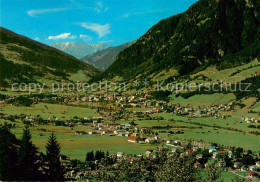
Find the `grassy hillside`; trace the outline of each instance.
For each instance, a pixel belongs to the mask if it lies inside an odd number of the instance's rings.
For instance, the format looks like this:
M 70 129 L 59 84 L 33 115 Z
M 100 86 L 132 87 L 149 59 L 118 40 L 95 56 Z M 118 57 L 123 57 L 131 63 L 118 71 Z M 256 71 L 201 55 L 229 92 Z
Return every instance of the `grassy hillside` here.
M 7 86 L 13 82 L 40 82 L 44 79 L 58 81 L 60 80 L 73 81 L 69 79 L 73 74 L 77 74 L 80 70 L 84 71 L 85 75 L 85 80 L 89 79 L 93 76 L 99 73 L 99 71 L 93 67 L 87 64 L 83 63 L 75 58 L 67 54 L 56 49 L 32 40 L 28 38 L 14 33 L 0 26 L 0 56 L 1 62 L 0 69 L 0 80 L 2 86 Z

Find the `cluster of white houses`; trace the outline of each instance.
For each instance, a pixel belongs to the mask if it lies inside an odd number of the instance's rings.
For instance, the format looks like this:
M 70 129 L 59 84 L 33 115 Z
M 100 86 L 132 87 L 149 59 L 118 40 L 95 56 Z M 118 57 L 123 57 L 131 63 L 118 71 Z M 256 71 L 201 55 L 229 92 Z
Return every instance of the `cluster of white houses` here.
M 196 156 L 197 160 L 202 158 L 204 157 L 202 153 L 197 153 L 198 149 L 200 148 L 201 149 L 208 150 L 209 154 L 211 154 L 211 158 L 215 160 L 217 160 L 217 165 L 220 167 L 226 167 L 226 163 L 224 160 L 224 156 L 226 156 L 231 159 L 235 160 L 234 157 L 232 150 L 223 148 L 221 149 L 217 148 L 216 146 L 206 142 L 202 141 L 193 141 L 189 142 L 180 140 L 167 140 L 165 145 L 172 146 L 172 152 L 176 152 L 177 150 L 182 151 L 181 155 L 189 155 L 197 152 Z M 241 162 L 234 162 L 233 164 L 233 168 L 237 169 L 244 172 L 254 172 L 256 175 L 260 170 L 260 160 L 255 162 L 255 165 L 251 165 L 249 166 L 245 165 Z M 193 163 L 196 167 L 200 167 L 200 162 Z M 185 149 L 188 145 L 189 145 L 190 145 L 190 149 L 182 150 Z M 208 163 L 204 163 L 204 167 L 208 167 Z M 259 158 L 256 155 L 255 158 Z
M 229 116 L 225 114 L 223 114 L 220 112 L 231 111 L 233 107 L 233 103 L 228 103 L 230 104 L 225 104 L 213 105 L 197 107 L 181 106 L 174 106 L 174 113 L 182 115 L 188 115 L 189 118 L 198 117 L 209 117 L 222 118 L 224 119 Z
M 144 128 L 137 128 L 130 124 L 126 124 L 108 123 L 109 124 L 98 123 L 97 121 L 93 121 L 93 129 L 87 133 L 90 135 L 97 134 L 103 135 L 118 136 L 128 137 L 127 138 L 128 142 L 144 144 L 144 143 L 149 144 L 157 143 L 159 142 L 159 138 L 156 136 L 147 136 L 148 130 L 150 129 Z M 147 137 L 142 137 L 145 136 Z
M 260 123 L 260 118 L 248 117 L 242 117 L 241 119 L 248 123 L 248 124 L 253 123 Z
M 150 114 L 161 112 L 166 112 L 166 108 L 171 107 L 176 114 L 187 115 L 190 117 L 207 117 L 224 118 L 228 117 L 224 114 L 220 114 L 221 111 L 229 111 L 233 109 L 233 103 L 214 105 L 198 107 L 183 106 L 179 106 L 176 104 L 169 103 L 164 101 L 157 100 L 153 100 L 151 95 L 146 92 L 140 92 L 130 95 L 126 95 L 106 94 L 94 94 L 83 96 L 59 96 L 51 98 L 53 100 L 63 100 L 66 104 L 66 102 L 70 102 L 76 104 L 82 103 L 101 102 L 106 102 L 107 104 L 112 103 L 116 106 L 116 110 L 120 110 L 124 108 L 131 107 L 149 107 L 149 108 L 153 107 L 154 108 L 143 112 Z M 43 98 L 41 99 L 35 97 L 34 100 L 41 100 L 43 101 L 50 98 Z

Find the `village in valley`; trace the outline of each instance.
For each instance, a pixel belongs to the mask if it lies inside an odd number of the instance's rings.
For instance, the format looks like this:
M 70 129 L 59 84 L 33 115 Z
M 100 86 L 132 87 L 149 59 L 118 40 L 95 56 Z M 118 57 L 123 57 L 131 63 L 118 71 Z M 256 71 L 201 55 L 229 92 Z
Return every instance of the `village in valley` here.
M 0 181 L 51 181 L 158 182 L 239 182 L 260 181 L 260 10 L 260 0 L 157 0 L 142 1 L 68 0 L 62 1 L 36 0 L 0 0 L 1 15 L 0 28 Z
M 234 174 L 236 176 L 247 179 L 256 179 L 259 177 L 260 165 L 260 160 L 259 151 L 252 150 L 245 144 L 246 148 L 243 148 L 243 143 L 231 145 L 231 143 L 226 143 L 219 133 L 225 133 L 232 137 L 239 136 L 238 140 L 242 139 L 247 136 L 257 137 L 254 141 L 259 143 L 259 128 L 260 118 L 244 114 L 232 119 L 234 111 L 240 108 L 238 104 L 234 102 L 223 104 L 205 105 L 201 106 L 183 105 L 172 103 L 166 100 L 153 99 L 153 95 L 146 91 L 131 94 L 113 93 L 97 94 L 93 93 L 82 96 L 78 94 L 73 96 L 61 95 L 31 95 L 21 102 L 29 102 L 30 108 L 41 104 L 41 109 L 38 109 L 38 114 L 20 113 L 13 113 L 14 109 L 8 113 L 8 107 L 18 107 L 16 102 L 17 98 L 25 96 L 9 96 L 1 101 L 0 116 L 0 120 L 7 122 L 11 125 L 13 131 L 19 135 L 21 129 L 25 124 L 29 125 L 34 135 L 38 135 L 37 138 L 45 137 L 46 134 L 52 131 L 71 135 L 72 140 L 74 135 L 84 138 L 93 137 L 97 138 L 102 137 L 121 138 L 130 144 L 135 145 L 145 146 L 142 150 L 132 154 L 123 150 L 117 149 L 102 158 L 96 159 L 93 158 L 87 161 L 89 149 L 85 151 L 86 160 L 76 160 L 71 156 L 63 156 L 62 160 L 67 172 L 66 174 L 67 178 L 88 179 L 89 175 L 98 171 L 98 166 L 103 164 L 104 160 L 110 158 L 110 163 L 115 164 L 119 161 L 125 160 L 130 162 L 154 158 L 162 151 L 168 155 L 177 154 L 181 157 L 184 156 L 192 158 L 194 167 L 203 169 L 208 167 L 208 165 L 214 163 L 225 172 Z M 80 116 L 74 115 L 68 119 L 62 116 L 69 113 L 69 108 L 75 108 L 95 110 L 95 114 L 91 116 L 84 116 L 84 112 Z M 63 105 L 64 110 L 59 110 L 59 114 L 48 107 L 55 104 L 58 105 Z M 191 138 L 192 136 L 184 137 L 188 132 L 193 132 L 193 135 L 197 134 L 198 137 Z M 207 135 L 214 135 L 217 139 L 211 141 L 212 137 L 207 141 Z M 90 162 L 93 160 L 95 167 L 86 164 L 86 162 Z M 201 119 L 209 122 L 197 122 Z M 218 142 L 215 141 L 219 139 L 218 137 L 223 139 Z M 72 164 L 76 162 L 76 166 L 72 167 Z M 238 125 L 243 125 L 243 129 Z

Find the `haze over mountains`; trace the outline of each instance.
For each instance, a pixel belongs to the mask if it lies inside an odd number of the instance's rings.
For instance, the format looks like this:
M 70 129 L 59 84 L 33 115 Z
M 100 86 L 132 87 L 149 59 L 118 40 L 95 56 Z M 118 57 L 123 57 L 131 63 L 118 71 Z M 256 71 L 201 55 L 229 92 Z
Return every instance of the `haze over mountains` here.
M 115 62 L 103 73 L 97 79 L 110 79 L 116 76 L 120 76 L 127 80 L 137 77 L 145 78 L 150 75 L 157 73 L 163 70 L 175 69 L 177 75 L 183 75 L 202 70 L 211 65 L 216 65 L 218 69 L 223 69 L 237 66 L 243 63 L 247 63 L 251 61 L 256 57 L 259 61 L 260 43 L 260 1 L 256 0 L 236 0 L 201 0 L 192 6 L 185 12 L 160 21 L 159 23 L 155 25 L 145 34 L 141 37 L 131 46 L 120 53 L 117 57 Z
M 92 65 L 102 71 L 105 71 L 115 60 L 118 54 L 125 49 L 133 44 L 135 41 L 128 43 L 113 47 L 109 47 L 105 49 L 92 54 L 90 54 L 82 58 L 81 60 Z
M 0 26 L 0 57 L 1 61 L 0 70 L 0 80 L 1 86 L 7 86 L 12 83 L 31 82 L 37 83 L 52 81 L 72 81 L 77 79 L 88 80 L 93 76 L 98 74 L 100 72 L 92 66 L 82 62 L 78 60 L 72 56 L 65 53 L 55 48 L 51 47 L 15 33 Z
M 92 44 L 85 43 L 81 42 L 74 42 L 76 43 L 70 42 L 66 42 L 68 43 L 55 43 L 51 44 L 51 46 L 56 48 L 75 57 L 79 59 L 84 57 L 85 56 L 99 51 L 107 48 L 110 47 L 110 46 L 104 43 Z

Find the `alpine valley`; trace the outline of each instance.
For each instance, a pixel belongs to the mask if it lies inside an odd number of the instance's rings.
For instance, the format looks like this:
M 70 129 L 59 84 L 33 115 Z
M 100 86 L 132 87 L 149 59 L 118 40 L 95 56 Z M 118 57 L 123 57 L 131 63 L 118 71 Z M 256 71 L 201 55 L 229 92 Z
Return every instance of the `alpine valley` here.
M 92 1 L 71 0 L 64 5 L 72 4 L 70 8 L 47 8 L 46 1 L 36 0 L 45 3 L 44 7 L 40 6 L 36 9 L 24 2 L 25 9 L 31 10 L 20 14 L 15 18 L 25 17 L 23 23 L 31 22 L 40 25 L 47 22 L 51 24 L 54 16 L 62 23 L 63 30 L 58 26 L 48 27 L 48 32 L 38 39 L 47 45 L 11 31 L 23 32 L 22 27 L 11 30 L 0 27 L 0 181 L 142 181 L 213 182 L 217 181 L 236 182 L 259 181 L 260 177 L 260 11 L 260 0 L 198 0 L 188 8 L 186 1 L 173 0 L 129 1 Z M 112 46 L 102 43 L 97 44 L 81 43 L 79 35 L 91 36 L 98 42 L 111 42 Z M 33 37 L 41 34 L 32 27 L 27 33 Z M 173 9 L 186 9 L 177 14 L 174 10 L 165 16 L 170 9 L 169 4 L 174 5 Z M 10 0 L 8 12 L 19 2 Z M 58 39 L 62 42 L 72 39 L 76 42 L 60 43 L 52 43 Z M 52 1 L 51 5 L 61 7 L 60 2 Z M 35 83 L 46 87 L 35 88 Z M 7 20 L 11 21 L 11 17 L 15 16 L 13 12 Z M 56 32 L 72 32 L 57 35 Z M 46 35 L 54 35 L 50 41 Z M 20 22 L 14 21 L 12 28 Z M 141 32 L 142 28 L 147 25 L 145 31 Z M 142 34 L 135 34 L 139 29 Z M 123 45 L 121 40 L 128 40 Z M 137 22 L 139 26 L 133 27 Z

